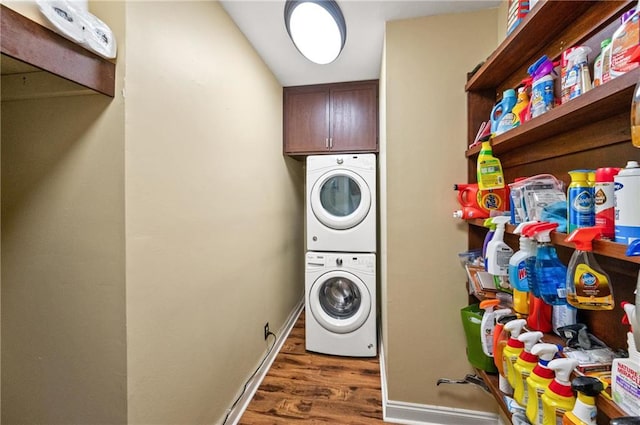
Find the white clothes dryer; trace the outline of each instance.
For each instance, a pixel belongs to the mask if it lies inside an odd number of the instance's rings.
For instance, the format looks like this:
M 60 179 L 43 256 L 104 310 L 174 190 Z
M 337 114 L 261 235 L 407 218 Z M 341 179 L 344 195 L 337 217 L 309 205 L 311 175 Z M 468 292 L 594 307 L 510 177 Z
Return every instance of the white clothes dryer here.
M 376 158 L 374 154 L 344 154 L 340 155 L 307 156 L 306 171 L 306 242 L 308 251 L 361 252 L 376 252 Z
M 372 357 L 377 355 L 376 294 L 375 254 L 351 253 L 333 253 L 307 252 L 306 257 L 305 279 L 306 331 L 306 350 L 315 352 L 333 355 L 357 357 Z

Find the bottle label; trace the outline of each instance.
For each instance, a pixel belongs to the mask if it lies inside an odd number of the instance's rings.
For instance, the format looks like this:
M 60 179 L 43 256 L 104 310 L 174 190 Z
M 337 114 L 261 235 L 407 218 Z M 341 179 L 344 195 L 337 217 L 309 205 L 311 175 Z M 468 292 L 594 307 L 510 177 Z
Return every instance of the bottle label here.
M 577 266 L 573 275 L 573 283 L 575 287 L 575 295 L 569 296 L 571 304 L 584 306 L 588 305 L 595 306 L 611 305 L 613 301 L 607 276 L 595 270 L 585 263 L 582 263 Z
M 556 425 L 562 425 L 563 423 L 564 413 L 565 415 L 566 410 L 558 408 L 556 408 L 555 411 L 555 419 Z
M 579 227 L 590 227 L 595 225 L 595 219 L 593 199 L 593 189 L 585 186 L 575 186 L 569 188 L 568 195 L 568 234 Z

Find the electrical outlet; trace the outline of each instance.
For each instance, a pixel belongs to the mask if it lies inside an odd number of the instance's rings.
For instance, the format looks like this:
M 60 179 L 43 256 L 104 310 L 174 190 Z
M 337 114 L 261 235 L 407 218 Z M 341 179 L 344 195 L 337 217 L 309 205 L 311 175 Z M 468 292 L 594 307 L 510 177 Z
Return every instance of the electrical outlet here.
M 264 339 L 266 340 L 270 334 L 269 323 L 267 322 L 264 326 Z

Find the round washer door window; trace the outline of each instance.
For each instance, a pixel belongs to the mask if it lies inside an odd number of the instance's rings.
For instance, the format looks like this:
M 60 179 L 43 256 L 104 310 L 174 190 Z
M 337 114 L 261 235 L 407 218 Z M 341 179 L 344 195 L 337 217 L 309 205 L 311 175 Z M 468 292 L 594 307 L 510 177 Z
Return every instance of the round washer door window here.
M 309 293 L 309 306 L 314 317 L 324 328 L 335 333 L 351 333 L 361 327 L 369 316 L 371 308 L 371 301 L 370 294 L 365 284 L 356 276 L 346 272 L 338 271 L 333 271 L 323 275 L 314 282 Z
M 356 226 L 362 222 L 369 212 L 371 205 L 371 196 L 369 188 L 365 181 L 358 175 L 348 170 L 342 170 L 328 172 L 317 180 L 310 193 L 310 204 L 313 212 L 317 219 L 326 226 L 336 230 L 345 230 Z

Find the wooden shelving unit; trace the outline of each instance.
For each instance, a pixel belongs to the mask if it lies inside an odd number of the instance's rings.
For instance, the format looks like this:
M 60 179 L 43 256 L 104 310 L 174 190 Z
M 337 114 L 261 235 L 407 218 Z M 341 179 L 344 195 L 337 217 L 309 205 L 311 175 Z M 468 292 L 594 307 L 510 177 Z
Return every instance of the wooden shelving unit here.
M 512 182 L 516 178 L 550 173 L 567 184 L 570 179 L 567 171 L 577 169 L 593 169 L 610 166 L 623 167 L 628 160 L 640 160 L 640 150 L 634 149 L 630 141 L 630 109 L 634 88 L 640 79 L 639 68 L 589 91 L 580 96 L 493 139 L 492 144 L 493 152 L 502 162 L 506 182 Z M 636 6 L 633 0 L 592 1 L 586 0 L 570 1 L 540 0 L 523 21 L 476 71 L 470 75 L 467 84 L 468 142 L 473 140 L 481 123 L 488 120 L 491 110 L 504 90 L 516 87 L 527 75 L 527 67 L 544 55 L 556 62 L 563 51 L 575 45 L 588 45 L 595 49 L 593 56 L 598 55 L 600 42 L 611 35 L 619 23 L 620 15 Z M 606 240 L 597 240 L 592 244 L 600 265 L 609 273 L 613 283 L 616 306 L 612 311 L 579 310 L 577 320 L 586 324 L 590 332 L 614 349 L 626 348 L 626 329 L 620 322 L 623 313 L 618 304 L 622 301 L 632 301 L 640 262 L 640 257 L 626 257 L 626 246 Z M 610 418 L 625 415 L 613 401 L 601 395 L 597 400 L 599 412 L 597 424 L 608 425 Z M 483 225 L 484 219 L 468 220 L 468 249 L 480 248 L 487 230 Z M 561 261 L 566 264 L 575 246 L 565 241 L 567 233 L 551 232 L 551 242 L 557 246 Z M 484 379 L 501 408 L 508 414 L 498 386 L 497 376 L 477 371 Z M 480 146 L 474 146 L 466 151 L 469 182 L 476 182 L 476 161 Z M 513 234 L 514 226 L 506 225 L 505 241 L 517 251 L 518 237 Z
M 0 4 L 0 53 L 27 64 L 61 77 L 108 96 L 113 97 L 115 93 L 115 63 L 102 58 L 5 6 Z

